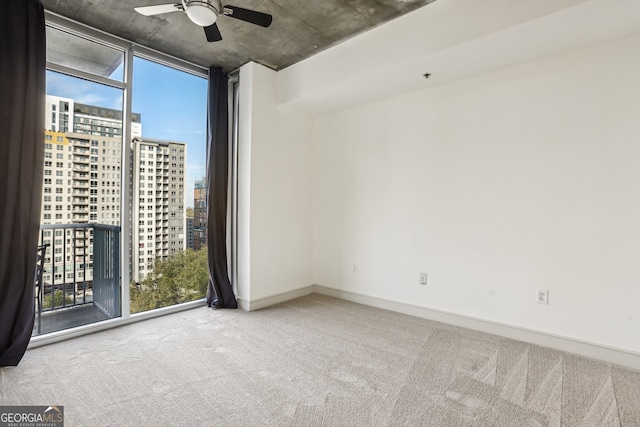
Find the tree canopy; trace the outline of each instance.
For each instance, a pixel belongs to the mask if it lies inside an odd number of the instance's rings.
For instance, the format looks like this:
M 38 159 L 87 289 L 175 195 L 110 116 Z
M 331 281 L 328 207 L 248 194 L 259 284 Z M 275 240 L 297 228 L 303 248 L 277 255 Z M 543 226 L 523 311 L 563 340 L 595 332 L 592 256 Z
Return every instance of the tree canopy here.
M 196 251 L 188 249 L 165 259 L 158 259 L 153 270 L 140 284 L 131 283 L 130 288 L 131 313 L 139 312 L 205 298 L 209 277 L 207 263 L 207 248 L 205 247 Z

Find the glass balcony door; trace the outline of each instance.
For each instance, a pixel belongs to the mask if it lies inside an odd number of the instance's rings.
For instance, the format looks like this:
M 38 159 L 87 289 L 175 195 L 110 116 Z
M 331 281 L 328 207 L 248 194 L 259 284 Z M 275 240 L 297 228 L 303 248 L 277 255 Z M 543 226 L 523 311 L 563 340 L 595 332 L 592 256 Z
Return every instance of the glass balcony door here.
M 131 314 L 204 298 L 208 279 L 204 206 L 207 70 L 140 47 L 54 15 L 47 14 L 47 90 L 45 103 L 45 148 L 40 243 L 46 252 L 42 260 L 42 273 L 37 283 L 35 336 L 117 318 L 128 320 Z

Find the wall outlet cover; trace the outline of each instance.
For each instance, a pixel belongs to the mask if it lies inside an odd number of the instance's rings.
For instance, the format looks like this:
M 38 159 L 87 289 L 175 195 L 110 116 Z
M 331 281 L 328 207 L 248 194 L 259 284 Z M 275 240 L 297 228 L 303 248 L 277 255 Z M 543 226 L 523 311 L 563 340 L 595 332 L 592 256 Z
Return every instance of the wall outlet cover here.
M 547 305 L 548 303 L 548 297 L 549 291 L 547 290 L 538 289 L 536 292 L 536 302 L 540 304 L 544 304 Z
M 427 285 L 427 273 L 420 273 L 419 278 L 419 283 L 422 285 Z

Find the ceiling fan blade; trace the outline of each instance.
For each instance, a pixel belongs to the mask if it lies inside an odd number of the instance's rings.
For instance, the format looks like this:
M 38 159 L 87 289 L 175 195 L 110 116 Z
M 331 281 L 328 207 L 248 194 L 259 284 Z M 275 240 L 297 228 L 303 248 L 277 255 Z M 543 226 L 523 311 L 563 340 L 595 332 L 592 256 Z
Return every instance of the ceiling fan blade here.
M 172 12 L 181 11 L 183 10 L 182 4 L 177 3 L 175 4 L 168 4 L 148 6 L 139 7 L 135 7 L 134 10 L 139 13 L 146 16 L 150 16 Z
M 211 25 L 206 27 L 203 27 L 208 42 L 222 41 L 222 37 L 216 23 L 215 23 Z
M 258 25 L 264 27 L 269 27 L 272 22 L 272 17 L 271 15 L 251 10 L 233 6 L 228 5 L 223 7 L 223 11 L 224 15 L 241 20 Z

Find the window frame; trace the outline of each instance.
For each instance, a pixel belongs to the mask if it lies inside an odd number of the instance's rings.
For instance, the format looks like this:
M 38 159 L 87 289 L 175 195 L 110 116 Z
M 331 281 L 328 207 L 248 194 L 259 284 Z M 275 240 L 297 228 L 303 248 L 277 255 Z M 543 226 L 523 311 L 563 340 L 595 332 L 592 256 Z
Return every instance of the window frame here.
M 133 60 L 134 56 L 182 71 L 208 80 L 209 74 L 207 68 L 171 56 L 136 44 L 125 39 L 112 35 L 45 10 L 45 25 L 114 49 L 124 53 L 124 75 L 122 81 L 115 80 L 57 64 L 47 62 L 47 70 L 56 72 L 123 90 L 122 139 L 121 144 L 122 164 L 128 164 L 131 160 L 131 152 L 126 148 L 132 137 L 131 121 L 132 117 L 132 104 Z M 129 285 L 130 279 L 129 264 L 131 251 L 129 239 L 125 238 L 126 232 L 121 231 L 120 258 L 121 317 L 46 334 L 34 336 L 30 340 L 29 349 L 75 337 L 170 313 L 188 309 L 202 305 L 202 300 L 194 301 L 134 314 L 130 314 L 130 302 Z M 131 195 L 127 191 L 121 191 L 119 196 L 120 202 L 120 230 L 129 230 L 132 225 L 129 210 L 121 208 L 129 205 Z M 118 168 L 122 189 L 130 188 L 130 177 L 126 168 Z M 47 146 L 48 151 L 53 147 Z

